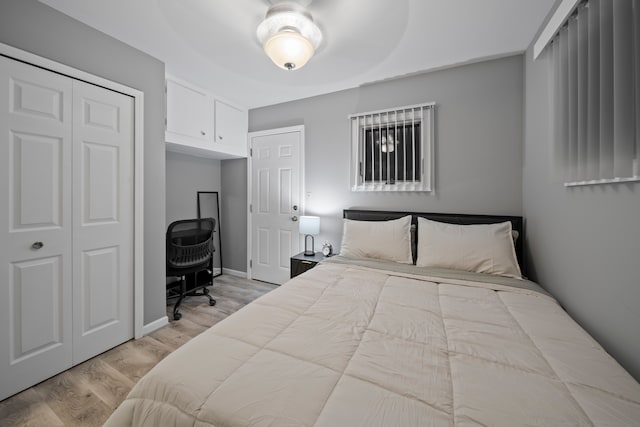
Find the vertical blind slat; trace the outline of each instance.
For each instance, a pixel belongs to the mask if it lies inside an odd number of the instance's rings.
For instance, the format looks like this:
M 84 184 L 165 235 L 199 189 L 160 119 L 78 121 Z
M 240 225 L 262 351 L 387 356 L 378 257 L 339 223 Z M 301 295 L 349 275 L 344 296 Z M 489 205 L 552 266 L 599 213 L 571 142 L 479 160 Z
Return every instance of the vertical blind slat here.
M 397 151 L 396 151 L 399 147 L 397 146 L 398 128 L 398 113 L 396 110 L 394 113 L 394 137 L 393 141 L 394 153 L 394 162 L 395 166 L 394 173 L 394 182 L 398 181 L 398 160 Z
M 366 120 L 364 121 L 365 125 L 364 127 L 361 123 L 362 117 L 358 116 L 357 121 L 357 126 L 358 132 L 362 132 L 363 138 L 359 139 L 358 146 L 358 150 L 366 156 L 366 133 L 365 129 L 366 125 Z M 361 181 L 357 180 L 356 179 L 356 183 L 362 183 L 365 181 L 366 173 L 366 157 L 364 161 L 360 161 L 359 165 L 361 177 Z M 357 158 L 360 159 L 359 155 Z
M 577 114 L 577 171 L 576 176 L 578 180 L 584 180 L 588 178 L 587 167 L 587 138 L 588 134 L 587 129 L 587 118 L 589 101 L 588 95 L 588 9 L 584 4 L 578 9 L 577 28 L 577 105 L 578 109 Z
M 388 171 L 387 182 L 390 183 L 394 182 L 394 171 L 395 163 L 394 154 L 390 150 L 395 148 L 392 148 L 392 140 L 391 138 L 393 131 L 393 122 L 387 121 L 387 153 Z M 394 110 L 393 115 L 393 120 L 395 121 L 396 112 Z M 389 127 L 389 123 L 392 123 L 392 127 Z M 388 120 L 392 120 L 389 117 Z
M 552 83 L 552 119 L 553 141 L 553 152 L 554 170 L 565 170 L 562 166 L 564 142 L 562 138 L 564 127 L 562 119 L 562 101 L 560 79 L 562 70 L 560 57 L 560 43 L 559 38 L 553 39 L 550 46 L 552 59 L 551 63 Z
M 560 136 L 562 143 L 562 150 L 561 154 L 565 180 L 570 180 L 569 143 L 569 131 L 570 127 L 569 122 L 569 84 L 568 71 L 569 67 L 568 40 L 568 29 L 566 28 L 561 30 L 558 42 L 559 43 L 560 69 L 559 77 L 560 83 L 560 90 L 559 115 L 558 119 L 561 124 L 561 132 Z
M 631 0 L 619 0 L 613 2 L 614 68 L 614 173 L 616 177 L 626 177 L 632 175 L 632 170 L 635 140 L 634 106 L 634 89 L 633 64 L 634 60 L 633 43 L 633 17 L 631 5 Z
M 635 89 L 635 155 L 636 165 L 635 176 L 640 175 L 640 94 L 640 0 L 633 0 L 633 13 L 634 43 L 633 49 L 634 57 L 634 67 L 635 83 L 634 81 Z
M 433 134 L 433 130 L 432 123 L 434 111 L 433 108 L 424 108 L 423 111 L 423 117 L 425 117 L 423 124 L 425 128 L 426 135 L 429 135 L 429 139 Z M 431 162 L 432 160 L 431 156 L 434 152 L 425 150 L 420 153 L 421 155 L 420 175 L 421 179 L 427 179 L 425 167 L 426 161 Z M 433 169 L 429 169 L 429 173 L 433 173 Z
M 373 118 L 374 117 L 370 116 L 371 124 L 371 132 L 369 132 L 370 138 L 370 148 L 368 151 L 368 153 L 371 158 L 371 160 L 369 164 L 371 165 L 370 169 L 371 179 L 374 179 L 374 160 L 373 162 L 374 156 L 373 152 L 374 154 L 373 148 L 374 150 L 373 137 Z M 366 130 L 367 128 L 367 121 L 365 117 L 365 138 L 367 134 Z M 367 161 L 365 161 L 365 170 L 366 172 L 366 167 Z M 365 173 L 365 180 L 367 176 Z
M 578 32 L 578 28 L 577 19 L 574 17 L 569 20 L 568 27 L 568 109 L 569 139 L 568 155 L 569 173 L 568 180 L 575 181 L 577 177 L 578 151 L 578 56 L 578 50 L 577 46 Z
M 600 146 L 600 57 L 599 51 L 600 39 L 599 29 L 600 27 L 600 8 L 599 4 L 600 0 L 592 0 L 589 2 L 588 25 L 588 106 L 587 155 L 587 178 L 592 179 L 599 178 Z
M 613 178 L 614 174 L 613 166 L 614 108 L 613 95 L 614 97 L 613 82 L 613 6 L 611 1 L 607 0 L 600 1 L 600 178 Z
M 353 138 L 355 133 L 357 132 L 359 137 L 360 127 L 358 126 L 360 119 L 359 117 L 355 119 L 352 118 L 350 122 L 351 128 L 351 134 L 352 134 L 351 138 Z M 362 174 L 362 165 L 359 161 L 355 171 L 350 171 L 355 175 L 354 178 L 356 183 L 360 183 L 360 177 Z M 358 158 L 357 154 L 361 152 L 362 139 L 359 139 L 358 147 L 356 148 L 354 154 L 354 146 L 351 147 L 351 158 L 354 159 Z M 357 124 L 354 126 L 354 122 Z
M 403 113 L 402 133 L 403 165 L 403 176 L 402 178 L 406 183 L 407 179 L 407 157 L 406 132 L 406 124 L 407 110 L 405 109 L 404 108 Z
M 382 179 L 383 174 L 382 163 L 382 146 L 381 142 L 382 134 L 382 113 L 378 113 L 378 143 L 378 155 L 379 161 L 378 174 L 379 174 L 377 178 L 378 183 L 383 180 Z
M 363 155 L 362 170 L 362 182 L 364 183 L 366 179 L 367 173 L 367 161 L 366 157 L 368 152 L 366 126 L 367 124 L 366 117 L 362 117 L 362 127 L 360 128 L 363 135 L 362 143 L 363 151 L 364 157 Z
M 412 133 L 412 139 L 411 137 L 412 143 L 412 152 L 414 160 L 414 165 L 412 173 L 412 178 L 415 183 L 416 179 L 416 175 L 415 158 L 415 119 L 416 113 L 415 108 L 412 112 L 412 127 L 411 125 Z

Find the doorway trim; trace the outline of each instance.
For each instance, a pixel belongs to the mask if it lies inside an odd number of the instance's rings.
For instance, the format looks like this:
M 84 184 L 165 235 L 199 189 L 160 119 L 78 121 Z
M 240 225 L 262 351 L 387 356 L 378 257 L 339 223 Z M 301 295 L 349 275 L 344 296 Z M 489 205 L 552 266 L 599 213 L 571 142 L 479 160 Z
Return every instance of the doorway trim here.
M 133 259 L 134 309 L 134 339 L 141 338 L 144 334 L 144 222 L 143 171 L 144 159 L 143 155 L 144 135 L 144 93 L 138 90 L 91 74 L 63 64 L 2 43 L 0 43 L 0 55 L 98 86 L 130 96 L 134 99 L 134 214 Z
M 247 258 L 246 262 L 247 270 L 247 278 L 252 279 L 251 257 L 253 252 L 252 231 L 253 223 L 251 206 L 253 193 L 252 182 L 252 174 L 253 152 L 252 139 L 256 137 L 274 135 L 293 132 L 300 132 L 301 139 L 300 142 L 300 195 L 300 211 L 299 215 L 304 215 L 306 203 L 305 168 L 305 125 L 297 125 L 292 126 L 249 132 L 247 142 L 249 150 L 247 169 L 247 206 L 249 207 L 247 210 Z

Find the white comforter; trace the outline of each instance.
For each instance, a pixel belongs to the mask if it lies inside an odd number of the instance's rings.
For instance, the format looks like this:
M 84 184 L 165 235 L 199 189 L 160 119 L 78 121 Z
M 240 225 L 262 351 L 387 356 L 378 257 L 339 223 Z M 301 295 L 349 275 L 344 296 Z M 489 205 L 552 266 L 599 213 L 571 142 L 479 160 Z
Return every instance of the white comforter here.
M 458 280 L 429 278 L 350 265 L 324 263 L 267 294 L 184 345 L 144 376 L 105 425 L 110 426 L 246 426 L 251 425 L 324 426 L 505 426 L 528 425 L 551 426 L 640 426 L 640 385 L 548 296 L 526 290 Z

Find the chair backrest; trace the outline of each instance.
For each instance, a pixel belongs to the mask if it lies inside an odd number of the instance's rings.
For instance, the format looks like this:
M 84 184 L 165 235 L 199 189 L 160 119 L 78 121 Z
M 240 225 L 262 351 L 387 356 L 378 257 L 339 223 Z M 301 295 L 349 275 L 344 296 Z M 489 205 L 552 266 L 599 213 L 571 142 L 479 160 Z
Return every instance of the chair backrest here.
M 171 269 L 186 269 L 195 268 L 209 263 L 215 250 L 213 243 L 213 233 L 215 226 L 215 219 L 211 218 L 205 218 L 201 219 L 189 219 L 176 221 L 170 224 L 167 230 L 166 239 L 166 245 L 167 267 Z

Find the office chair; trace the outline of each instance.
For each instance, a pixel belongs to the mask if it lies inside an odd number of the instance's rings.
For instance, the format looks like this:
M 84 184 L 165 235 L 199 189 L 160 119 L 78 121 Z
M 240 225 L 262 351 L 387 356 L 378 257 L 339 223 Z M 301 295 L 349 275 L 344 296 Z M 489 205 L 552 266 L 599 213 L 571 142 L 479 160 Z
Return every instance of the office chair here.
M 177 276 L 180 280 L 167 285 L 167 298 L 178 297 L 173 309 L 173 320 L 179 320 L 182 315 L 178 310 L 181 303 L 186 296 L 207 296 L 209 300 L 209 305 L 214 306 L 216 302 L 209 293 L 207 287 L 213 285 L 213 254 L 215 250 L 213 243 L 213 234 L 215 226 L 215 219 L 211 218 L 191 219 L 175 221 L 169 225 L 166 235 L 166 277 Z M 193 275 L 193 280 L 187 281 L 187 275 Z M 206 276 L 202 278 L 200 273 L 206 272 Z M 178 286 L 174 285 L 179 282 Z

